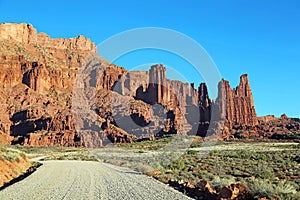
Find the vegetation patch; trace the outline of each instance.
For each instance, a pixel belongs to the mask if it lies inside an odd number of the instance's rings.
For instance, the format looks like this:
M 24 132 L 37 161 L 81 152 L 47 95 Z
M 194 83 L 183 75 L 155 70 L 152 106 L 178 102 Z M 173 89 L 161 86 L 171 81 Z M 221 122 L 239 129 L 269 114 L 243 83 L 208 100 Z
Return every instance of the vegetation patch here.
M 78 151 L 77 151 L 61 153 L 54 154 L 54 153 L 51 155 L 46 157 L 44 160 L 72 160 L 89 161 L 98 161 L 98 159 L 94 156 L 87 150 L 83 149 L 82 149 Z
M 21 176 L 27 172 L 27 170 L 35 164 L 33 163 L 28 161 L 23 152 L 12 147 L 4 145 L 0 145 L 0 189 L 6 185 L 12 182 L 17 178 Z
M 246 198 L 255 199 L 262 197 L 268 197 L 272 199 L 300 199 L 300 149 L 300 145 L 294 143 L 240 142 L 218 142 L 214 143 L 192 142 L 189 148 L 183 153 L 176 154 L 175 150 L 172 152 L 159 154 L 161 149 L 174 139 L 172 136 L 152 141 L 143 141 L 132 144 L 120 145 L 122 151 L 114 153 L 110 150 L 112 156 L 102 153 L 100 157 L 106 161 L 116 165 L 120 165 L 134 169 L 137 166 L 142 166 L 140 170 L 164 183 L 171 185 L 183 192 L 189 190 L 190 185 L 195 188 L 197 184 L 203 180 L 208 181 L 213 189 L 218 193 L 226 186 L 228 187 L 233 184 L 242 184 L 247 188 L 249 196 Z M 171 163 L 164 163 L 164 154 L 173 159 Z M 159 157 L 155 161 L 155 156 Z
M 160 168 L 160 174 L 154 177 L 165 183 L 169 182 L 171 180 L 182 180 L 185 182 L 190 182 L 195 185 L 201 180 L 206 180 L 211 183 L 212 187 L 218 191 L 220 191 L 224 186 L 236 183 L 241 183 L 247 186 L 252 197 L 255 198 L 266 196 L 281 199 L 292 199 L 299 196 L 300 186 L 300 174 L 299 151 L 292 149 L 288 150 L 263 152 L 243 150 L 233 151 L 213 151 L 207 154 L 197 154 L 193 151 L 189 151 L 171 164 L 163 168 Z

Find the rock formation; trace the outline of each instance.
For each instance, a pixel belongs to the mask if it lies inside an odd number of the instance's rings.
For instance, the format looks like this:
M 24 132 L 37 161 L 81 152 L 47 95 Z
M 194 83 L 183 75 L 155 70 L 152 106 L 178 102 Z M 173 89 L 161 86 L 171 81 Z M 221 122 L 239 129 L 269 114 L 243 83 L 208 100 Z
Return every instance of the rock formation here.
M 129 143 L 142 138 L 151 138 L 165 134 L 188 134 L 204 136 L 218 133 L 224 139 L 251 138 L 284 138 L 285 134 L 294 135 L 299 129 L 300 121 L 283 116 L 278 119 L 274 117 L 257 118 L 252 93 L 247 75 L 242 75 L 238 88 L 232 89 L 228 81 L 221 80 L 218 87 L 219 91 L 217 99 L 213 101 L 209 97 L 207 86 L 204 82 L 195 90 L 195 85 L 166 79 L 166 68 L 161 64 L 151 66 L 150 71 L 134 71 L 128 72 L 123 68 L 110 63 L 96 54 L 96 47 L 91 41 L 83 36 L 69 39 L 53 39 L 44 33 L 39 33 L 30 24 L 0 24 L 0 83 L 0 143 L 7 143 L 40 146 L 77 146 L 95 147 L 104 145 L 110 142 L 121 143 Z M 274 122 L 284 124 L 283 126 L 275 126 Z
M 232 200 L 241 199 L 249 199 L 253 198 L 250 194 L 250 193 L 246 187 L 240 184 L 232 184 L 229 186 L 222 187 L 221 190 L 217 192 L 215 189 L 211 188 L 210 184 L 206 181 L 205 180 L 201 180 L 200 182 L 195 185 L 193 183 L 189 182 L 185 182 L 181 180 L 178 181 L 170 179 L 168 181 L 168 185 L 174 188 L 179 191 L 184 193 L 188 196 L 198 199 L 209 199 L 213 200 L 228 199 L 234 199 Z M 154 178 L 158 178 L 160 176 L 158 175 L 154 175 L 153 174 Z
M 256 111 L 255 111 L 253 98 L 247 74 L 241 76 L 239 86 L 235 89 L 231 89 L 229 82 L 225 80 L 221 80 L 218 86 L 218 96 L 214 105 L 215 116 L 221 120 L 225 120 L 228 126 L 237 125 L 248 125 L 252 126 L 257 125 L 258 121 L 257 120 Z
M 199 100 L 199 106 L 201 115 L 200 116 L 200 121 L 202 122 L 206 122 L 210 121 L 211 117 L 211 111 L 212 101 L 209 99 L 207 87 L 205 83 L 201 83 L 199 89 L 198 88 Z
M 37 33 L 36 29 L 33 28 L 32 25 L 28 24 L 19 24 L 3 23 L 5 24 L 1 24 L 0 31 L 0 40 L 14 40 L 17 42 L 23 43 L 26 44 L 36 43 L 37 41 Z
M 84 63 L 87 56 L 95 53 L 96 49 L 95 45 L 88 39 L 82 36 L 69 39 L 52 39 L 47 35 L 43 33 L 37 33 L 36 29 L 28 24 L 0 24 L 0 65 L 2 69 L 0 74 L 1 86 L 1 98 L 3 102 L 1 112 L 1 143 L 7 143 L 40 146 L 44 145 L 49 146 L 59 145 L 66 146 L 102 146 L 102 139 L 99 134 L 91 133 L 90 135 L 84 134 L 80 134 L 75 128 L 73 117 L 71 113 L 73 88 L 78 70 Z M 118 78 L 120 73 L 121 75 L 125 70 L 106 62 L 106 69 L 97 80 L 97 89 L 103 89 L 110 90 L 114 83 Z M 107 128 L 105 134 L 113 140 L 117 136 L 119 141 L 123 141 L 119 133 L 118 129 Z M 129 137 L 124 141 L 130 141 Z
M 49 50 L 52 49 L 54 53 L 58 50 L 74 50 L 87 51 L 91 51 L 95 49 L 95 45 L 90 40 L 83 36 L 78 36 L 77 38 L 65 39 L 59 38 L 55 39 L 51 39 L 47 34 L 43 33 L 38 34 L 35 28 L 30 24 L 20 24 L 4 23 L 0 25 L 0 40 L 3 41 L 8 40 L 6 41 L 13 40 L 18 43 L 25 44 L 33 44 L 40 45 Z

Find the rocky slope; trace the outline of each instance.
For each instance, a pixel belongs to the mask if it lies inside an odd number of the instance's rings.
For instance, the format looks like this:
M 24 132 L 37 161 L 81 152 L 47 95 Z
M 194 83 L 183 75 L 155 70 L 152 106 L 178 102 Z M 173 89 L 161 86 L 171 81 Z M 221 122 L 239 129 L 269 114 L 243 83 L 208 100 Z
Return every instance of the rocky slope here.
M 27 172 L 31 169 L 34 164 L 35 163 L 29 162 L 23 153 L 23 152 L 10 148 L 7 146 L 1 145 L 0 148 L 0 190 L 2 189 L 9 184 L 10 181 L 12 181 L 21 175 Z
M 215 102 L 209 98 L 207 86 L 204 82 L 197 88 L 192 84 L 166 79 L 166 68 L 161 64 L 152 66 L 149 71 L 133 71 L 127 72 L 124 68 L 113 65 L 96 54 L 96 47 L 91 41 L 83 36 L 69 39 L 52 39 L 44 33 L 37 33 L 36 29 L 29 24 L 0 24 L 0 84 L 0 139 L 1 143 L 7 143 L 40 146 L 78 146 L 94 147 L 101 146 L 110 142 L 119 143 L 128 143 L 140 138 L 152 138 L 165 134 L 196 134 L 202 136 L 209 134 L 219 135 L 221 139 L 249 138 L 253 137 L 268 138 L 277 138 L 278 130 L 273 124 L 284 124 L 279 135 L 294 135 L 299 132 L 299 121 L 287 118 L 273 119 L 257 118 L 253 98 L 247 75 L 241 76 L 240 85 L 235 89 L 231 89 L 229 82 L 222 79 L 219 84 L 219 93 Z

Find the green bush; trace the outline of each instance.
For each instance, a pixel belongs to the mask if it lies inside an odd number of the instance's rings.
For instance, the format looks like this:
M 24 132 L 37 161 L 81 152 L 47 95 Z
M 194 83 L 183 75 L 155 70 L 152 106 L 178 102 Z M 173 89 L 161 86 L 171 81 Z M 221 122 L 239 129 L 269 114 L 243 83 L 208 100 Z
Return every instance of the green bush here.
M 267 161 L 265 160 L 267 160 L 267 156 L 264 154 L 260 154 L 257 156 L 257 160 Z
M 6 160 L 20 162 L 20 154 L 16 152 L 7 152 L 4 156 L 3 158 Z
M 193 150 L 188 150 L 187 153 L 189 155 L 196 155 L 200 152 Z
M 150 166 L 154 169 L 161 171 L 164 169 L 162 165 L 160 164 L 162 163 L 156 162 L 154 163 Z
M 296 190 L 294 186 L 291 183 L 284 181 L 279 182 L 277 185 L 273 183 L 268 180 L 258 179 L 252 179 L 247 183 L 249 190 L 250 194 L 255 198 L 268 196 L 269 197 L 280 197 L 280 199 L 287 199 L 293 196 L 298 195 Z
M 186 165 L 185 164 L 184 160 L 181 158 L 179 158 L 179 159 L 173 162 L 169 167 L 171 170 L 175 171 L 179 170 L 177 171 L 181 171 L 185 170 Z
M 218 176 L 214 176 L 210 183 L 211 183 L 212 188 L 217 189 L 215 190 L 219 191 L 224 187 L 235 183 L 236 182 L 234 178 L 233 177 L 227 178 L 222 178 Z
M 268 163 L 261 163 L 263 164 L 258 164 L 254 169 L 255 177 L 265 179 L 273 179 L 275 177 L 273 169 L 266 164 Z
M 0 159 L 5 161 L 8 160 L 6 161 L 16 162 L 20 162 L 21 157 L 25 157 L 25 155 L 20 151 L 15 149 L 9 148 L 5 146 L 0 146 Z
M 150 166 L 146 164 L 140 163 L 138 163 L 134 168 L 135 170 L 139 172 L 144 173 L 144 174 L 153 170 L 154 169 Z

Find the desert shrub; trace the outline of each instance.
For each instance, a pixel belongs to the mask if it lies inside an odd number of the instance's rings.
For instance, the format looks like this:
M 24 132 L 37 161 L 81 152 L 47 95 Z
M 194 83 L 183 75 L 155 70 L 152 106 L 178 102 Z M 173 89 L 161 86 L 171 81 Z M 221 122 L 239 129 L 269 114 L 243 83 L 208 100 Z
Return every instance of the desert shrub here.
M 5 160 L 13 162 L 20 162 L 21 157 L 24 157 L 25 159 L 25 156 L 21 151 L 14 149 L 4 146 L 0 146 L 0 159 L 5 161 Z
M 247 182 L 250 194 L 255 198 L 267 196 L 272 197 L 276 197 L 282 199 L 287 199 L 298 194 L 295 188 L 291 183 L 284 181 L 282 181 L 277 184 L 272 183 L 268 180 L 258 179 L 251 179 L 251 180 Z
M 190 148 L 197 148 L 201 147 L 202 143 L 194 142 L 192 142 L 190 146 Z
M 285 181 L 280 181 L 276 187 L 276 189 L 279 195 L 285 195 L 292 194 L 296 194 L 297 192 L 294 185 L 292 183 Z
M 267 160 L 267 156 L 264 154 L 260 154 L 257 156 L 257 160 L 267 161 L 265 160 Z
M 243 172 L 237 169 L 233 169 L 232 175 L 236 177 L 238 177 L 242 176 L 243 173 L 241 173 Z
M 6 153 L 3 157 L 5 160 L 13 161 L 20 162 L 20 154 L 16 152 L 14 152 L 10 151 Z
M 139 172 L 144 173 L 144 174 L 153 170 L 154 169 L 150 166 L 146 164 L 141 163 L 137 163 L 135 167 L 134 165 L 134 170 L 138 171 Z
M 187 153 L 189 155 L 196 155 L 200 152 L 193 150 L 188 150 Z
M 275 177 L 273 169 L 266 164 L 267 163 L 261 163 L 263 164 L 258 164 L 254 169 L 255 177 L 265 179 L 273 179 Z
M 280 194 L 280 198 L 286 200 L 299 200 L 300 198 L 300 192 L 297 192 L 293 194 Z
M 152 168 L 160 171 L 164 170 L 164 168 L 161 164 L 160 162 L 155 162 L 151 164 L 151 166 Z
M 273 184 L 268 181 L 269 180 L 257 179 L 253 179 L 248 182 L 247 183 L 249 190 L 250 194 L 254 197 L 256 198 L 261 197 L 268 196 L 272 196 L 277 193 L 276 192 Z
M 89 151 L 83 150 L 81 151 L 79 150 L 75 152 L 70 152 L 62 153 L 54 155 L 49 156 L 44 160 L 74 160 L 91 161 L 98 161 L 96 157 L 88 152 Z
M 217 189 L 215 190 L 219 191 L 224 187 L 235 183 L 236 182 L 234 178 L 233 177 L 223 178 L 222 178 L 218 176 L 214 176 L 210 183 L 211 183 L 212 188 Z
M 219 151 L 218 150 L 214 150 L 212 151 L 208 154 L 212 157 L 218 156 L 219 155 Z
M 247 160 L 251 158 L 255 155 L 255 152 L 249 151 L 239 151 L 240 158 L 242 159 L 246 159 Z
M 186 164 L 185 166 L 185 162 L 182 157 L 178 159 L 174 161 L 174 162 L 169 165 L 169 169 L 173 170 L 174 171 L 180 171 L 185 170 Z

